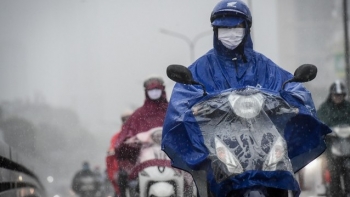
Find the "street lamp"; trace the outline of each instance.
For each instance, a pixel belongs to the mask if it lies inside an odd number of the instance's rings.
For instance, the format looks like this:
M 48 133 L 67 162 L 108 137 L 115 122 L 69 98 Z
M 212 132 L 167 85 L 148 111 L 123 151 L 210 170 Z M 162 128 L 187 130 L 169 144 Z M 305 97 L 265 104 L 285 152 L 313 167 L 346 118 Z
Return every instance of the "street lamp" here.
M 208 31 L 197 34 L 192 40 L 186 36 L 182 34 L 168 30 L 164 29 L 160 29 L 160 32 L 167 35 L 171 36 L 176 37 L 185 41 L 188 45 L 190 49 L 190 56 L 191 64 L 194 60 L 194 56 L 195 56 L 194 52 L 195 46 L 197 42 L 199 39 L 212 33 L 212 31 Z

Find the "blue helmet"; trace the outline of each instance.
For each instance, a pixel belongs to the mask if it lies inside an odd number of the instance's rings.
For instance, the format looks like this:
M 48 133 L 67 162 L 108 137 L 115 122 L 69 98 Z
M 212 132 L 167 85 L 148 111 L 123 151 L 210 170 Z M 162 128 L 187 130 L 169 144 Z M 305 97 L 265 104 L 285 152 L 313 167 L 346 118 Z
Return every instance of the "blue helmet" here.
M 252 17 L 250 11 L 248 7 L 245 3 L 240 0 L 222 0 L 215 6 L 211 14 L 210 20 L 213 27 L 225 26 L 226 27 L 235 26 L 245 21 L 250 29 L 252 22 Z

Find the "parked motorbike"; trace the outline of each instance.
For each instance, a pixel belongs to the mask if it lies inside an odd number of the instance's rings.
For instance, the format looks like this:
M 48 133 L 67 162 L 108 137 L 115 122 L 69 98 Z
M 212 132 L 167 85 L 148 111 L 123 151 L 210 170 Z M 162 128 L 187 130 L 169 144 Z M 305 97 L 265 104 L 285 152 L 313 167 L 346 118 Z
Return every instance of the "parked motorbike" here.
M 134 197 L 196 197 L 196 188 L 190 174 L 178 169 L 171 167 L 170 159 L 167 156 L 161 149 L 160 145 L 162 134 L 162 127 L 157 127 L 145 132 L 140 133 L 133 137 L 131 141 L 142 144 L 138 164 L 133 169 L 129 176 L 129 196 Z
M 169 78 L 176 82 L 189 85 L 201 85 L 203 90 L 203 98 L 192 106 L 187 119 L 189 125 L 198 125 L 203 139 L 204 144 L 208 151 L 208 156 L 200 162 L 190 166 L 180 163 L 177 167 L 182 165 L 184 170 L 190 171 L 198 188 L 199 196 L 204 197 L 210 196 L 251 197 L 271 197 L 286 196 L 292 191 L 295 197 L 299 195 L 299 187 L 294 177 L 294 173 L 318 156 L 324 149 L 315 150 L 307 157 L 300 156 L 320 144 L 301 144 L 300 137 L 301 133 L 307 138 L 312 138 L 312 131 L 300 124 L 300 132 L 289 129 L 291 123 L 307 116 L 299 116 L 301 108 L 294 107 L 287 103 L 279 94 L 260 87 L 248 87 L 236 89 L 230 89 L 211 95 L 207 95 L 205 88 L 201 83 L 194 81 L 191 73 L 186 67 L 179 65 L 170 65 L 167 69 L 167 74 Z M 312 65 L 302 65 L 294 72 L 294 78 L 284 83 L 282 89 L 288 82 L 305 82 L 313 80 L 317 73 L 317 68 Z M 168 155 L 174 160 L 178 161 L 187 155 Z M 291 151 L 294 147 L 302 147 L 298 155 Z M 306 109 L 305 114 L 309 113 Z

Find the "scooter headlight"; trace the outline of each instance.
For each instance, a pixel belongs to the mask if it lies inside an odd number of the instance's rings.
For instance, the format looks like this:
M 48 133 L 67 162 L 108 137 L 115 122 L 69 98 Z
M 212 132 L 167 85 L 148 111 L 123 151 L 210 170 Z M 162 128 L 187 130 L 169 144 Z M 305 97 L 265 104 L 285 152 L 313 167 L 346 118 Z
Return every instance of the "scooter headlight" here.
M 273 171 L 277 170 L 277 164 L 282 160 L 285 158 L 285 154 L 287 153 L 286 149 L 286 145 L 282 137 L 278 137 L 276 141 L 272 147 L 267 157 L 267 159 L 264 164 L 263 170 L 269 171 Z
M 245 95 L 231 94 L 228 98 L 228 99 L 235 114 L 243 118 L 244 118 L 248 119 L 253 118 L 259 114 L 261 110 L 263 105 L 264 99 L 263 95 L 259 93 L 250 95 Z
M 232 173 L 238 174 L 239 173 L 243 173 L 243 169 L 238 160 L 230 151 L 222 141 L 217 137 L 215 137 L 215 143 L 216 155 L 219 159 L 221 161 L 225 164 L 229 172 Z

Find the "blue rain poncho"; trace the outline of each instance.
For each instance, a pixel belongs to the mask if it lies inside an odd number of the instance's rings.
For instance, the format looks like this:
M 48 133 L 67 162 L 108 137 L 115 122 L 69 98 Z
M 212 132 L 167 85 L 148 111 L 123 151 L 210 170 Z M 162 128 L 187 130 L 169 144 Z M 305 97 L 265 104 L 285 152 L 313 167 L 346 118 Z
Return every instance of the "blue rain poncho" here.
M 224 90 L 242 88 L 250 86 L 269 90 L 271 94 L 279 96 L 286 100 L 290 105 L 299 109 L 299 114 L 292 119 L 288 124 L 285 130 L 285 137 L 288 147 L 288 155 L 291 160 L 294 172 L 296 172 L 318 156 L 325 150 L 324 136 L 330 132 L 329 128 L 323 124 L 316 118 L 315 109 L 310 92 L 301 84 L 293 82 L 287 84 L 284 90 L 282 90 L 282 84 L 293 77 L 293 75 L 280 67 L 263 55 L 253 50 L 253 45 L 249 33 L 242 44 L 236 49 L 232 51 L 225 48 L 217 38 L 217 31 L 214 30 L 214 48 L 209 51 L 193 63 L 189 68 L 193 76 L 194 80 L 203 84 L 208 92 L 208 96 L 203 96 L 203 89 L 198 85 L 186 85 L 177 83 L 174 87 L 171 97 L 166 115 L 164 126 L 162 144 L 162 148 L 172 160 L 172 165 L 188 171 L 197 170 L 201 168 L 200 164 L 204 162 L 208 156 L 209 152 L 204 144 L 202 134 L 191 112 L 191 107 L 195 104 L 209 96 L 217 94 Z M 243 188 L 259 183 L 263 185 L 292 190 L 299 191 L 298 185 L 286 183 L 291 177 L 284 179 L 290 175 L 281 174 L 279 179 L 273 179 L 276 181 L 271 181 L 272 174 L 269 172 L 247 172 L 239 176 L 244 179 L 250 177 L 249 181 L 240 186 L 235 185 L 236 189 Z M 229 186 L 224 183 L 212 183 L 209 188 L 218 196 L 226 194 L 220 193 L 222 189 Z

